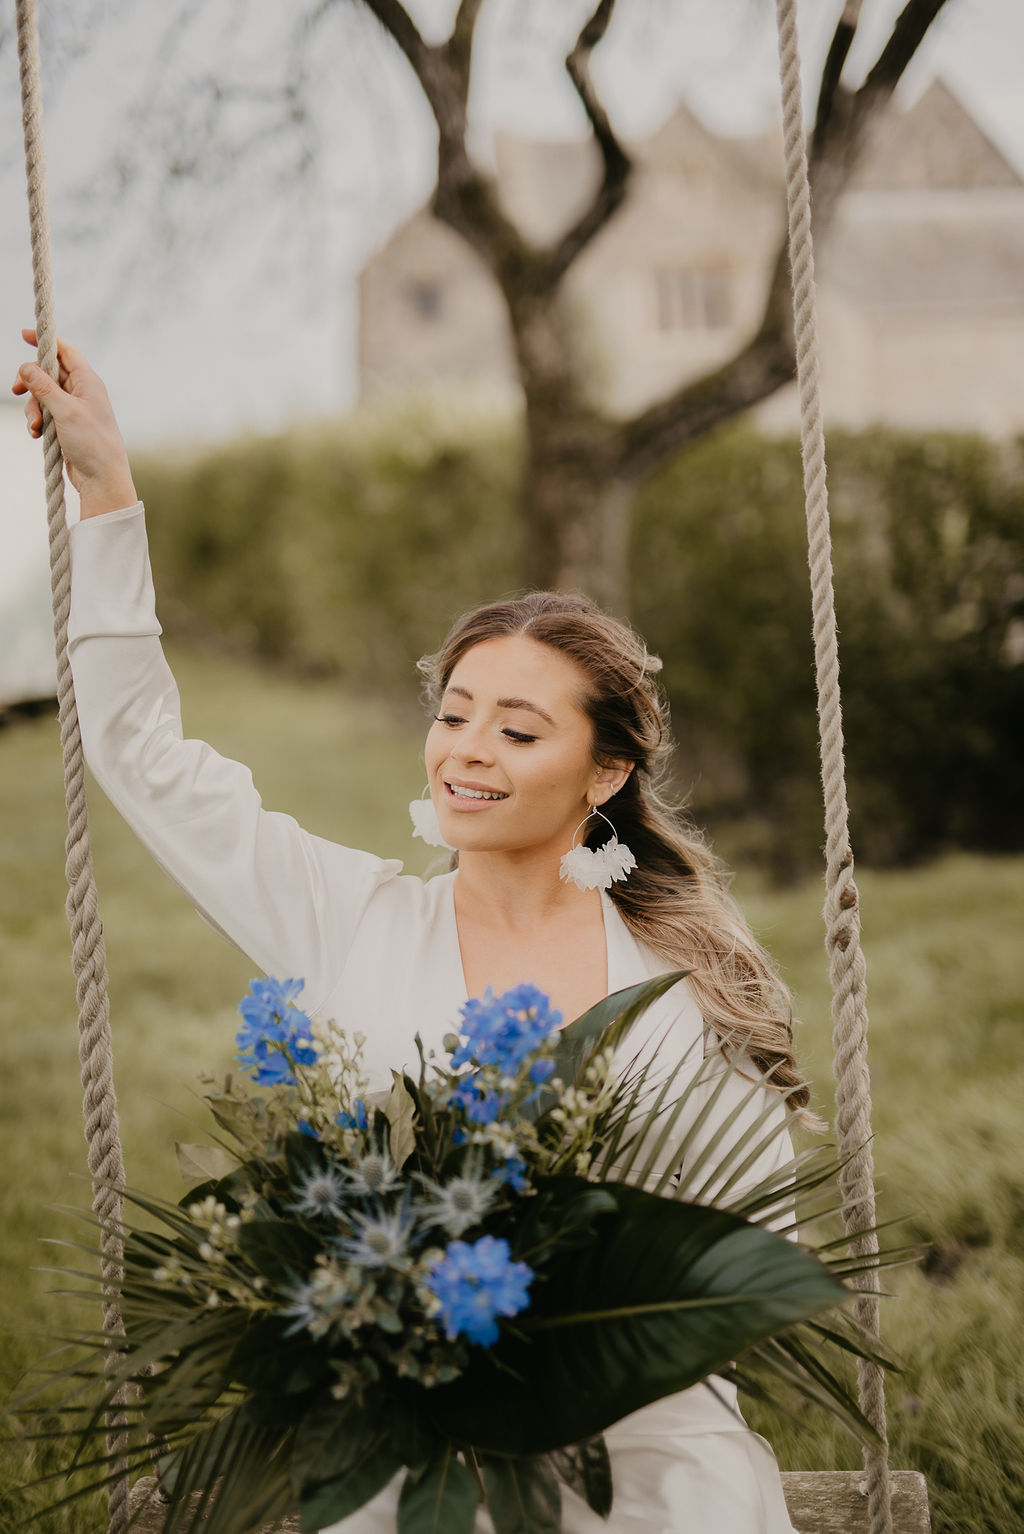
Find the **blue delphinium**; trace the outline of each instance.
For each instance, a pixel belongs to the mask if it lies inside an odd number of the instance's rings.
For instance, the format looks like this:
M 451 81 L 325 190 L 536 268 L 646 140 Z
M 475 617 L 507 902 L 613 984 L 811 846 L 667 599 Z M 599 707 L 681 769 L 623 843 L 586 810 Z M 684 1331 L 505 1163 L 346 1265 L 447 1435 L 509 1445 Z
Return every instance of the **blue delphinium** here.
M 258 1085 L 294 1084 L 293 1065 L 314 1065 L 317 1057 L 313 1044 L 311 1019 L 293 1003 L 305 984 L 302 979 L 279 980 L 268 978 L 251 980 L 249 994 L 237 1004 L 244 1023 L 236 1033 L 237 1058 L 243 1069 L 248 1070 Z
M 481 999 L 470 999 L 462 1009 L 461 1033 L 463 1037 L 452 1053 L 451 1064 L 454 1070 L 472 1061 L 481 1066 L 497 1065 L 504 1076 L 515 1077 L 526 1059 L 537 1051 L 562 1021 L 561 1012 L 551 1007 L 549 998 L 534 985 L 524 984 L 512 988 L 497 998 L 489 986 Z
M 528 1288 L 534 1274 L 527 1263 L 511 1260 L 510 1244 L 503 1238 L 486 1235 L 471 1244 L 456 1240 L 449 1243 L 444 1256 L 433 1266 L 423 1282 L 440 1301 L 440 1314 L 449 1342 L 461 1334 L 470 1341 L 486 1346 L 492 1346 L 499 1338 L 498 1316 L 512 1317 L 529 1306 Z
M 461 1079 L 451 1092 L 449 1102 L 462 1110 L 468 1122 L 483 1125 L 494 1123 L 508 1102 L 507 1095 L 487 1087 L 480 1082 L 476 1074 L 470 1074 Z
M 335 1124 L 344 1129 L 351 1129 L 366 1130 L 369 1126 L 369 1118 L 365 1103 L 362 1098 L 357 1098 L 353 1104 L 353 1113 L 342 1109 L 335 1115 Z
M 529 1182 L 527 1176 L 527 1164 L 521 1156 L 514 1155 L 496 1163 L 492 1171 L 492 1177 L 501 1182 L 507 1182 L 516 1192 L 525 1193 L 529 1188 Z

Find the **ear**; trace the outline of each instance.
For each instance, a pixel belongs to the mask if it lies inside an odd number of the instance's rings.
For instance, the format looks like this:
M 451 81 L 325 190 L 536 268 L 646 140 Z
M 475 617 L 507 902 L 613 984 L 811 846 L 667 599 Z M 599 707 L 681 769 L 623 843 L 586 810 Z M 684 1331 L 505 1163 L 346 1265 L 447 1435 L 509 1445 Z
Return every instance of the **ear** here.
M 604 806 L 623 786 L 633 769 L 634 763 L 620 759 L 595 770 L 595 775 L 588 797 L 590 803 L 598 807 Z

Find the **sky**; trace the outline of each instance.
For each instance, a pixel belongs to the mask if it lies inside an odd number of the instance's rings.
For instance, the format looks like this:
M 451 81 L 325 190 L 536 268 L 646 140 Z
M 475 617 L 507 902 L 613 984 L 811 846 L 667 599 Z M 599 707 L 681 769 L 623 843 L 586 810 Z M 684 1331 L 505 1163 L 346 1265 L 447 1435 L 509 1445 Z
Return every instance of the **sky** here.
M 364 260 L 430 193 L 436 142 L 428 109 L 406 64 L 353 0 L 335 6 L 317 39 L 302 87 L 309 123 L 291 136 L 264 135 L 266 90 L 290 58 L 282 21 L 295 11 L 272 0 L 205 0 L 193 25 L 172 35 L 167 22 L 178 5 L 137 5 L 128 0 L 44 0 L 45 89 L 59 330 L 83 346 L 107 380 L 130 445 L 190 443 L 337 415 L 357 399 L 355 279 Z M 683 99 L 713 130 L 745 136 L 771 127 L 778 116 L 774 13 L 770 0 L 620 0 L 616 21 L 594 57 L 594 75 L 619 133 L 643 138 Z M 474 151 L 486 163 L 498 129 L 546 137 L 581 137 L 586 124 L 561 62 L 587 8 L 584 0 L 486 0 L 479 30 L 471 105 Z M 944 79 L 1024 175 L 1024 4 L 1019 0 L 950 0 L 906 76 L 901 99 L 909 105 L 936 75 Z M 7 380 L 23 354 L 17 334 L 33 313 L 21 152 L 0 153 L 0 371 Z M 808 94 L 842 0 L 801 0 L 799 21 Z M 854 77 L 869 64 L 899 7 L 896 0 L 864 0 L 862 35 L 849 67 Z M 10 35 L 0 55 L 0 146 L 18 144 L 17 70 Z M 409 0 L 409 8 L 431 39 L 445 35 L 455 0 Z M 197 83 L 217 72 L 245 93 L 220 120 L 209 109 L 214 94 Z M 295 158 L 315 136 L 324 147 L 309 185 L 295 176 Z M 152 168 L 171 161 L 178 171 L 170 186 Z

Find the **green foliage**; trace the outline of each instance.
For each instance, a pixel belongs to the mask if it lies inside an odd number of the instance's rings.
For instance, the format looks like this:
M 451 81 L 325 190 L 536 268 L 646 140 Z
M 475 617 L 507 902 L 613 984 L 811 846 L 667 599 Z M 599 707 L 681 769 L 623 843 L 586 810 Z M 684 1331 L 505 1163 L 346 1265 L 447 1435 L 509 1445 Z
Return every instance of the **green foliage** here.
M 918 858 L 952 846 L 999 850 L 1024 845 L 1024 807 L 1016 781 L 1024 731 L 1024 466 L 1018 453 L 969 436 L 875 433 L 832 433 L 829 442 L 830 497 L 849 788 L 855 846 L 862 861 L 884 864 Z M 767 858 L 782 873 L 804 864 L 822 839 L 802 474 L 795 443 L 765 440 L 741 430 L 718 435 L 682 456 L 640 495 L 634 522 L 635 621 L 664 661 L 684 771 L 698 818 L 746 821 L 747 852 L 759 850 L 751 835 L 760 827 Z
M 396 427 L 382 428 L 358 420 L 307 436 L 248 440 L 187 463 L 147 461 L 140 472 L 141 489 L 151 509 L 150 532 L 163 617 L 174 631 L 203 639 L 215 635 L 233 649 L 310 674 L 334 674 L 357 686 L 412 693 L 415 658 L 437 645 L 455 615 L 489 595 L 514 588 L 521 563 L 521 530 L 514 508 L 517 443 L 512 427 L 444 436 L 437 423 L 410 413 Z
M 407 697 L 414 692 L 413 660 L 436 647 L 456 613 L 516 588 L 521 576 L 522 525 L 517 503 L 518 437 L 512 425 L 447 421 L 410 411 L 390 419 L 356 419 L 303 436 L 247 441 L 193 461 L 144 463 L 139 478 L 147 501 L 162 616 L 170 630 L 301 670 Z M 1024 473 L 1019 452 L 964 435 L 832 434 L 829 447 L 837 597 L 854 844 L 861 860 L 883 865 L 932 855 L 948 846 L 1002 850 L 1024 846 L 1024 803 L 1014 780 L 1024 741 Z M 661 656 L 680 745 L 678 786 L 733 853 L 788 877 L 813 864 L 821 836 L 808 577 L 799 455 L 795 444 L 738 428 L 699 443 L 638 493 L 632 527 L 633 618 Z

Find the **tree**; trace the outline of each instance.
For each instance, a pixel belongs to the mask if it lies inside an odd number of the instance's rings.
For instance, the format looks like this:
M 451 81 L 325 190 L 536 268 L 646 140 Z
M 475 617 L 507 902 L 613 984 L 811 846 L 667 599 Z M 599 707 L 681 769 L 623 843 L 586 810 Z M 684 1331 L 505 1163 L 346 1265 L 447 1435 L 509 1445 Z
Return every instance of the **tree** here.
M 725 363 L 625 420 L 614 418 L 596 403 L 587 387 L 585 351 L 565 300 L 565 276 L 625 202 L 633 167 L 596 89 L 590 64 L 615 14 L 617 0 L 591 0 L 592 9 L 564 62 L 585 113 L 604 169 L 592 199 L 570 228 L 544 248 L 530 242 L 502 207 L 494 177 L 473 160 L 466 143 L 474 42 L 484 0 L 459 0 L 448 39 L 428 43 L 403 0 L 358 0 L 403 54 L 433 114 L 439 134 L 432 213 L 466 242 L 490 271 L 505 307 L 524 402 L 525 442 L 521 501 L 526 530 L 527 580 L 538 586 L 581 587 L 615 609 L 625 607 L 629 509 L 636 488 L 679 450 L 770 395 L 795 375 L 787 250 L 783 241 L 772 266 L 756 331 Z M 163 164 L 163 188 L 147 207 L 155 259 L 174 263 L 189 225 L 177 216 L 175 190 L 198 179 L 223 189 L 244 175 L 266 177 L 269 162 L 285 224 L 299 228 L 303 211 L 294 202 L 316 164 L 328 160 L 327 143 L 318 140 L 309 109 L 311 63 L 326 20 L 343 13 L 342 0 L 309 0 L 281 16 L 277 80 L 247 78 L 233 57 L 207 62 L 173 101 L 173 117 L 163 116 L 170 103 L 153 103 L 170 56 L 209 0 L 176 0 L 161 13 L 166 28 L 154 69 L 127 121 L 125 136 L 109 164 L 107 193 L 90 184 L 87 203 L 101 209 L 146 185 L 138 144 Z M 860 21 L 861 0 L 845 0 L 821 73 L 809 157 L 816 234 L 824 235 L 870 132 L 946 0 L 907 0 L 864 83 L 852 89 L 841 79 Z M 352 59 L 331 57 L 334 92 L 364 114 L 380 111 L 371 80 L 352 67 Z M 50 21 L 47 51 L 74 50 L 80 19 L 73 5 Z M 127 0 L 113 0 L 116 15 L 128 12 Z
M 563 300 L 563 282 L 570 267 L 614 216 L 626 197 L 633 166 L 598 96 L 589 66 L 615 12 L 616 0 L 599 0 L 566 59 L 566 69 L 579 96 L 603 161 L 603 177 L 588 207 L 567 231 L 545 249 L 529 244 L 500 206 L 494 179 L 473 163 L 467 151 L 467 110 L 474 36 L 483 0 L 461 0 L 449 39 L 438 45 L 427 44 L 400 0 L 361 0 L 403 51 L 430 106 L 438 127 L 438 171 L 432 213 L 467 241 L 491 271 L 505 303 L 525 405 L 526 443 L 521 504 L 527 528 L 528 580 L 539 586 L 582 588 L 614 607 L 623 608 L 629 506 L 636 487 L 681 448 L 770 395 L 796 374 L 786 246 L 778 250 L 757 331 L 727 362 L 705 376 L 685 384 L 628 420 L 610 419 L 587 398 L 581 360 Z M 840 79 L 858 27 L 860 4 L 847 0 L 836 27 L 820 79 L 809 157 L 816 233 L 823 234 L 864 146 L 869 126 L 884 108 L 945 0 L 908 0 L 873 68 L 855 91 Z

